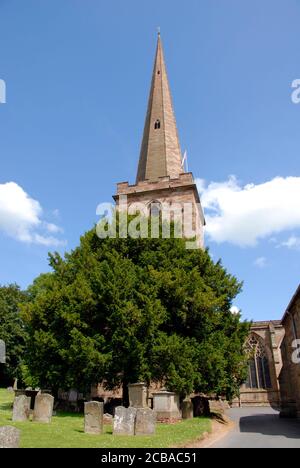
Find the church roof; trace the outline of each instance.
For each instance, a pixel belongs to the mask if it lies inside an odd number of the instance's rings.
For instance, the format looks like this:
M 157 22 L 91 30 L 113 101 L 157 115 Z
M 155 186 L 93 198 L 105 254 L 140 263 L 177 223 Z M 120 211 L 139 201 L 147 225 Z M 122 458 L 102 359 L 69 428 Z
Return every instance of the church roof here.
M 137 175 L 136 183 L 147 180 L 152 181 L 156 180 L 160 177 L 170 176 L 170 178 L 178 178 L 179 174 L 183 172 L 181 151 L 170 89 L 164 57 L 161 38 L 159 33 L 158 39 L 150 93 L 142 142 Z
M 283 324 L 289 314 L 294 305 L 296 301 L 300 296 L 300 284 L 299 284 L 297 289 L 295 293 L 290 301 L 290 302 L 286 310 L 282 319 L 282 322 Z

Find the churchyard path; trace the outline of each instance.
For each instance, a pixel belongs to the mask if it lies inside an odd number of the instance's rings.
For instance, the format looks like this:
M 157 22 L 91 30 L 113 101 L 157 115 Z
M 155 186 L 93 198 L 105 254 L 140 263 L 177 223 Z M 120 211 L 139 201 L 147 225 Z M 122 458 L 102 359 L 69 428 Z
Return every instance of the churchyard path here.
M 208 448 L 300 448 L 300 420 L 292 419 L 281 419 L 278 412 L 270 408 L 261 408 L 236 408 L 228 411 L 228 415 L 235 424 L 233 429 L 225 436 Z

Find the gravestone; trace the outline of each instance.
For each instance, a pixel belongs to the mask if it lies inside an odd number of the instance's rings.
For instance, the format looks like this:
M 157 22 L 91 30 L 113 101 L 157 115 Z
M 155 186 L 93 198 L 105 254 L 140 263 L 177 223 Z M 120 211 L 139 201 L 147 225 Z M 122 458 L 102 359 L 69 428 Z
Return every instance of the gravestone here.
M 181 418 L 179 395 L 173 392 L 169 392 L 165 390 L 153 393 L 153 408 L 157 415 L 157 421 L 165 421 L 180 420 Z
M 225 413 L 225 411 L 223 403 L 221 400 L 213 399 L 211 400 L 209 400 L 209 409 L 210 413 L 217 414 L 221 414 L 221 415 Z
M 34 411 L 33 416 L 33 421 L 38 422 L 47 423 L 51 423 L 52 416 L 53 412 L 54 398 L 52 395 L 48 394 L 44 393 L 46 394 L 38 394 L 35 399 Z
M 0 340 L 0 364 L 5 364 L 6 362 L 6 346 L 4 341 L 2 340 Z
M 71 402 L 77 402 L 78 398 L 78 391 L 75 389 L 71 389 L 69 392 L 68 397 L 68 401 Z
M 192 419 L 194 410 L 193 409 L 193 404 L 191 400 L 192 399 L 184 399 L 182 403 L 182 418 L 185 419 Z
M 113 428 L 113 435 L 134 435 L 135 431 L 135 421 L 137 409 L 132 407 L 126 408 L 121 406 L 115 407 L 115 414 Z
M 136 413 L 135 428 L 135 435 L 150 435 L 155 434 L 156 426 L 156 412 L 149 408 L 138 408 Z
M 92 402 L 84 402 L 84 432 L 91 434 L 103 434 L 103 406 L 104 406 L 102 402 L 90 401 Z
M 105 413 L 103 419 L 103 423 L 107 425 L 109 424 L 110 426 L 113 422 L 113 416 L 111 414 L 107 413 Z
M 20 430 L 12 426 L 2 426 L 4 427 L 0 427 L 0 448 L 19 448 L 20 440 Z
M 147 386 L 143 383 L 137 383 L 133 384 L 129 384 L 128 386 L 129 398 L 129 402 L 131 407 L 140 408 L 146 408 L 148 407 L 147 400 Z
M 20 395 L 20 396 L 14 398 L 13 410 L 12 421 L 16 422 L 17 421 L 24 421 L 28 420 L 30 413 L 30 407 L 31 399 L 25 395 Z

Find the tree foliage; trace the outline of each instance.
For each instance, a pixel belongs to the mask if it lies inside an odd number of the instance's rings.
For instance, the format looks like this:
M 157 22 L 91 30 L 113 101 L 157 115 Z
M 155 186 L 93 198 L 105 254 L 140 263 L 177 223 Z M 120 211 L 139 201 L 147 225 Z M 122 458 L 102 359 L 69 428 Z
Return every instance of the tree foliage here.
M 93 383 L 104 381 L 109 389 L 137 381 L 161 381 L 171 390 L 177 391 L 184 395 L 193 391 L 226 394 L 229 398 L 236 393 L 245 376 L 245 361 L 243 346 L 249 327 L 248 323 L 241 323 L 240 316 L 232 314 L 230 310 L 233 300 L 241 289 L 241 284 L 223 268 L 221 262 L 214 263 L 210 257 L 208 251 L 186 250 L 184 239 L 99 239 L 96 234 L 97 230 L 93 229 L 82 236 L 79 247 L 63 257 L 58 254 L 50 255 L 51 273 L 39 277 L 28 290 L 29 302 L 23 306 L 23 316 L 30 336 L 26 364 L 31 376 L 43 386 L 86 389 Z
M 22 292 L 18 286 L 14 284 L 6 286 L 0 286 L 0 339 L 4 340 L 6 345 L 6 364 L 1 366 L 1 371 L 0 384 L 11 383 L 14 378 L 21 378 L 21 367 L 24 355 L 26 339 L 26 334 L 20 313 L 20 304 L 26 302 L 26 293 Z

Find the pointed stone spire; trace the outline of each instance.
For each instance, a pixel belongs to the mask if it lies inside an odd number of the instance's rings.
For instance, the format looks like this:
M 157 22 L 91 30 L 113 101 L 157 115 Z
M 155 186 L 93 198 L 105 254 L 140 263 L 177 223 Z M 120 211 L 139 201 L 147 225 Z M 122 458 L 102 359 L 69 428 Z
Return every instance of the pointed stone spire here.
M 169 176 L 176 179 L 180 173 L 184 172 L 181 163 L 182 158 L 172 100 L 164 58 L 160 32 L 159 32 L 153 73 L 150 94 L 139 161 L 136 183 L 146 180 L 152 181 L 156 180 L 160 177 Z

